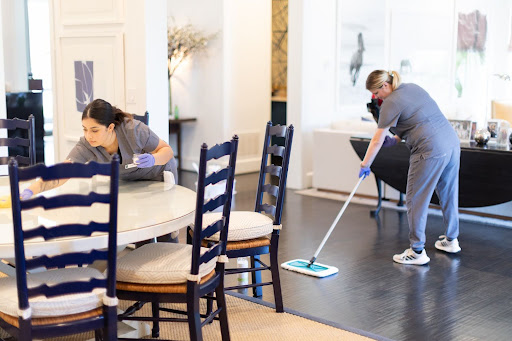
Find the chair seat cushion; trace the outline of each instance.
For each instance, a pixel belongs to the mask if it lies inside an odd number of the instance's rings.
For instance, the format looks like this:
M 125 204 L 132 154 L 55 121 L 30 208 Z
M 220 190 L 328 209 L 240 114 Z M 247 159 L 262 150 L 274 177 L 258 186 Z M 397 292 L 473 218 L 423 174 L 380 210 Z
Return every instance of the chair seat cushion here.
M 236 241 L 253 239 L 265 236 L 272 233 L 274 227 L 273 224 L 273 220 L 269 217 L 261 213 L 250 211 L 231 211 L 230 216 L 228 230 L 228 241 Z M 203 229 L 218 220 L 222 218 L 222 213 L 218 212 L 206 214 L 203 215 Z M 220 235 L 217 233 L 206 239 L 218 241 Z
M 32 318 L 31 322 L 33 326 L 40 326 L 54 324 L 67 323 L 80 320 L 97 316 L 101 316 L 103 313 L 103 309 L 104 308 L 100 307 L 93 310 L 71 315 L 64 315 L 47 317 L 39 318 Z M 13 326 L 19 328 L 19 323 L 18 316 L 14 316 L 3 314 L 5 313 L 0 312 L 0 317 L 6 322 Z
M 187 282 L 187 277 L 190 273 L 191 269 L 192 245 L 171 243 L 151 243 L 136 249 L 118 259 L 117 266 L 117 280 L 121 282 L 156 284 L 174 284 Z M 217 256 L 208 262 L 199 266 L 199 274 L 201 278 L 210 273 L 216 267 Z M 207 248 L 201 248 L 202 254 L 208 250 Z
M 152 293 L 167 293 L 186 294 L 188 289 L 187 283 L 169 284 L 155 284 L 137 283 L 133 283 L 117 281 L 116 286 L 118 292 L 123 291 L 141 292 Z M 201 278 L 200 284 L 204 284 L 205 283 L 215 276 L 216 272 L 214 270 L 207 275 Z
M 105 288 L 98 288 L 89 293 L 69 294 L 55 297 L 47 298 L 43 296 L 34 297 L 29 299 L 31 309 L 33 318 L 57 316 L 76 314 L 92 310 L 103 305 L 102 300 L 105 292 Z M 88 281 L 91 277 L 100 278 L 104 278 L 104 274 L 93 268 L 66 268 L 62 269 L 50 270 L 38 273 L 31 273 L 27 275 L 27 283 L 29 288 L 38 286 L 42 284 L 46 284 L 51 287 L 63 282 L 78 281 Z M 0 311 L 7 315 L 18 316 L 18 300 L 16 283 L 16 279 L 12 277 L 0 278 Z

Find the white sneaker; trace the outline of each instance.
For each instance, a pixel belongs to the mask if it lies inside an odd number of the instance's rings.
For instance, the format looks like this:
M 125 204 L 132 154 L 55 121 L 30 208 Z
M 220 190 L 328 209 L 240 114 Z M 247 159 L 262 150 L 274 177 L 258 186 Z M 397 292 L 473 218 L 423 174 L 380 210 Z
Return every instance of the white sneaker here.
M 423 249 L 420 255 L 414 252 L 411 248 L 408 249 L 406 249 L 403 253 L 399 254 L 395 254 L 393 257 L 393 261 L 398 262 L 396 263 L 415 265 L 422 265 L 427 264 L 430 260 L 430 259 L 427 255 L 425 250 Z
M 450 253 L 456 253 L 461 251 L 461 249 L 459 245 L 458 239 L 456 238 L 451 241 L 448 241 L 445 235 L 441 235 L 437 241 L 435 243 L 435 247 L 440 250 L 443 251 Z

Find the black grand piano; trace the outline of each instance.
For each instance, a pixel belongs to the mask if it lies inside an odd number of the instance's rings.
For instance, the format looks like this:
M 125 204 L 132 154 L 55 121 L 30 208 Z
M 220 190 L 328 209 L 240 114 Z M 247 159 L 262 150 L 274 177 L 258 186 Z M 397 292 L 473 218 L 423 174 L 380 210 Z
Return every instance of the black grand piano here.
M 18 118 L 26 120 L 28 119 L 30 115 L 34 115 L 35 121 L 35 133 L 36 155 L 36 163 L 44 163 L 44 137 L 45 133 L 44 128 L 43 102 L 42 91 L 28 91 L 26 92 L 6 93 L 6 98 L 7 118 L 9 119 Z M 24 155 L 26 152 L 22 149 L 25 147 L 9 148 L 9 155 L 11 156 L 20 154 Z M 8 137 L 17 137 L 28 138 L 20 130 L 13 130 L 8 133 Z
M 482 207 L 501 204 L 512 200 L 512 151 L 509 146 L 498 146 L 490 144 L 481 147 L 474 142 L 461 142 L 461 161 L 459 183 L 459 207 L 464 208 Z M 375 214 L 379 212 L 382 200 L 381 180 L 402 193 L 406 192 L 407 179 L 410 151 L 403 142 L 392 147 L 382 148 L 371 166 L 372 171 L 377 179 L 377 185 L 379 201 Z M 369 138 L 352 137 L 350 141 L 353 148 L 361 160 L 363 159 L 370 141 Z M 430 203 L 439 204 L 438 198 L 435 193 Z

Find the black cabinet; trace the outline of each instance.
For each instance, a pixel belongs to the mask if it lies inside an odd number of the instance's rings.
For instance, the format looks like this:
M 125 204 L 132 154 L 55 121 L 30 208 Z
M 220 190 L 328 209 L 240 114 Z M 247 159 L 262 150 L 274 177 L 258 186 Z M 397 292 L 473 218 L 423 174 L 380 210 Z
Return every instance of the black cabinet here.
M 512 201 L 512 175 L 510 171 L 512 164 L 512 149 L 507 146 L 502 147 L 494 145 L 480 146 L 473 142 L 461 142 L 461 154 L 459 180 L 459 207 L 470 208 L 492 206 Z M 410 153 L 405 143 L 400 143 L 392 147 L 381 149 L 372 164 L 371 169 L 376 177 L 402 193 L 406 192 Z M 353 148 L 362 161 L 371 139 L 354 137 L 349 140 Z M 434 192 L 431 203 L 438 204 L 438 199 Z
M 34 115 L 35 121 L 36 161 L 38 163 L 44 163 L 44 123 L 43 108 L 42 91 L 27 92 L 6 93 L 7 119 L 18 118 L 27 120 L 30 115 Z M 16 154 L 28 155 L 28 152 L 23 150 L 14 150 L 11 148 L 8 155 L 18 155 Z M 15 137 L 17 136 L 27 138 L 27 136 L 23 136 L 21 131 L 16 130 L 14 131 L 9 131 L 9 137 Z M 19 147 L 20 149 L 24 149 L 24 147 Z
M 271 120 L 273 125 L 286 125 L 287 105 L 286 98 L 278 97 L 272 97 L 271 116 Z M 271 142 L 272 145 L 276 144 L 280 146 L 284 146 L 285 138 L 277 137 L 273 136 Z M 281 158 L 276 157 L 272 156 L 271 158 L 271 162 L 276 165 L 281 165 Z

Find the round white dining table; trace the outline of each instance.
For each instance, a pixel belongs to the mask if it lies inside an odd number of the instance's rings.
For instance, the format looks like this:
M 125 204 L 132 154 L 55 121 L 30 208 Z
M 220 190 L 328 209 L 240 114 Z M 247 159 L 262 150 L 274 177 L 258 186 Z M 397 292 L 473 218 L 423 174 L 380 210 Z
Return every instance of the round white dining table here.
M 119 186 L 117 231 L 117 245 L 124 245 L 153 238 L 173 232 L 192 224 L 194 220 L 196 193 L 190 189 L 177 185 L 172 186 L 164 182 L 152 181 L 120 181 Z M 78 223 L 86 224 L 90 221 L 104 222 L 108 221 L 108 205 L 102 204 L 94 204 L 90 207 L 77 207 L 49 210 L 39 208 L 23 211 L 22 216 L 23 229 L 27 230 L 42 225 L 49 227 L 70 223 Z M 88 237 L 75 237 L 61 238 L 49 241 L 33 239 L 25 242 L 26 258 L 44 254 L 48 255 L 86 251 L 92 249 L 106 248 L 108 240 L 106 233 L 98 233 Z M 95 177 L 91 179 L 71 179 L 61 186 L 38 195 L 50 196 L 67 193 L 74 193 L 87 194 L 92 191 L 103 193 L 109 193 L 109 179 L 105 177 Z M 13 258 L 14 254 L 12 214 L 11 208 L 0 208 L 0 259 Z M 3 175 L 0 179 L 0 196 L 10 195 L 9 178 Z M 28 187 L 27 183 L 19 185 L 21 189 Z

